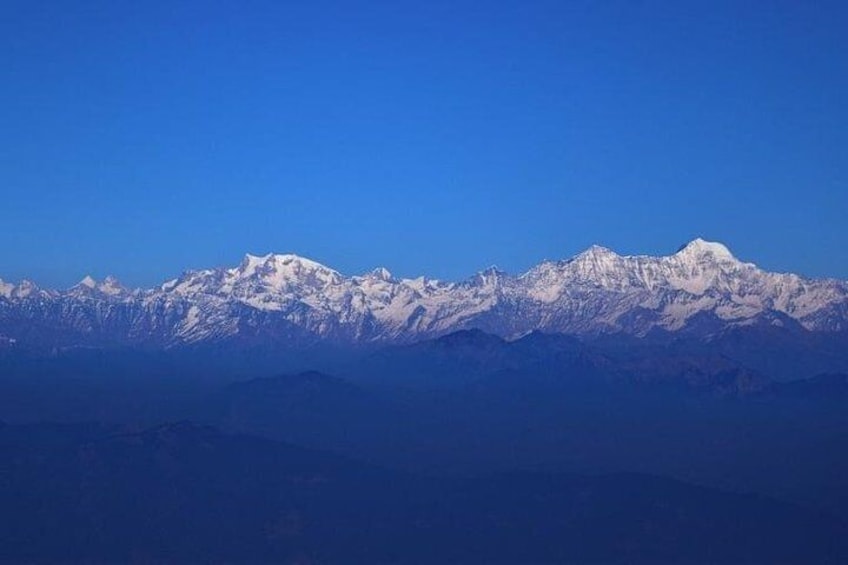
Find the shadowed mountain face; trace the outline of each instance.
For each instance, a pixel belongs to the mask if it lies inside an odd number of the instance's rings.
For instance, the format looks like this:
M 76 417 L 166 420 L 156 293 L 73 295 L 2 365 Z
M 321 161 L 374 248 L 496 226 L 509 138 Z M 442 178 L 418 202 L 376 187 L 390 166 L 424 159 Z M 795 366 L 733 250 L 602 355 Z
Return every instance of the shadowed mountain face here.
M 0 562 L 422 562 L 646 562 L 846 562 L 843 525 L 848 517 L 848 428 L 845 334 L 760 323 L 731 328 L 715 326 L 709 316 L 696 318 L 715 333 L 657 330 L 642 336 L 611 334 L 573 336 L 532 331 L 512 340 L 471 328 L 412 343 L 369 348 L 305 347 L 278 348 L 260 339 L 250 345 L 210 342 L 172 349 L 100 348 L 57 350 L 49 356 L 6 348 L 0 355 L 0 417 L 11 423 L 0 430 Z M 325 372 L 291 370 L 305 365 Z M 160 425 L 184 419 L 196 424 Z
M 848 397 L 843 376 L 826 376 L 790 383 L 774 383 L 741 395 L 709 394 L 683 387 L 620 384 L 564 386 L 554 378 L 516 371 L 497 373 L 460 388 L 410 389 L 369 385 L 355 386 L 330 377 L 292 375 L 235 385 L 219 396 L 221 408 L 211 420 L 229 429 L 336 451 L 396 468 L 442 475 L 469 475 L 514 469 L 536 469 L 587 473 L 637 471 L 743 492 L 757 492 L 848 516 L 848 450 L 848 417 L 843 406 Z
M 511 342 L 478 330 L 467 330 L 412 345 L 386 348 L 347 367 L 346 371 L 352 379 L 377 385 L 429 389 L 439 388 L 454 389 L 469 387 L 506 387 L 527 391 L 540 388 L 595 388 L 625 386 L 685 389 L 719 395 L 742 395 L 761 390 L 771 381 L 768 377 L 726 356 L 694 347 L 679 347 L 624 338 L 612 342 L 585 340 L 559 334 L 547 334 L 536 331 Z
M 809 379 L 787 382 L 775 383 L 765 388 L 761 393 L 765 398 L 779 398 L 797 401 L 810 400 L 819 401 L 830 404 L 843 405 L 848 399 L 848 374 L 836 373 L 817 375 Z
M 697 239 L 667 257 L 621 256 L 597 245 L 568 260 L 544 262 L 517 277 L 491 269 L 456 284 L 426 278 L 396 279 L 383 268 L 361 276 L 346 277 L 331 268 L 295 255 L 246 256 L 237 267 L 190 271 L 153 289 L 128 290 L 111 278 L 99 283 L 88 277 L 67 291 L 43 290 L 27 280 L 16 285 L 0 282 L 0 349 L 28 349 L 42 351 L 82 347 L 130 347 L 156 350 L 224 343 L 239 349 L 272 346 L 301 349 L 321 344 L 356 346 L 419 341 L 474 327 L 510 339 L 535 330 L 591 336 L 609 334 L 644 336 L 659 332 L 703 338 L 741 327 L 781 328 L 793 334 L 838 332 L 848 330 L 848 283 L 834 280 L 809 280 L 790 274 L 768 273 L 735 258 L 724 245 Z
M 214 407 L 217 411 L 212 415 L 212 421 L 225 424 L 230 429 L 275 438 L 285 429 L 285 440 L 301 445 L 315 445 L 349 452 L 353 444 L 364 441 L 388 446 L 399 430 L 395 426 L 404 417 L 400 406 L 385 396 L 342 379 L 315 372 L 297 374 L 257 379 L 230 385 L 215 396 Z M 351 453 L 363 458 L 367 452 Z
M 431 340 L 335 361 L 334 373 L 292 372 L 274 368 L 273 357 L 257 360 L 265 369 L 258 371 L 249 357 L 215 357 L 247 377 L 254 371 L 277 376 L 233 381 L 222 376 L 216 363 L 200 355 L 196 364 L 184 358 L 172 365 L 134 353 L 118 362 L 106 352 L 90 352 L 89 356 L 39 358 L 2 372 L 0 383 L 0 414 L 10 422 L 93 420 L 144 427 L 181 418 L 342 454 L 396 468 L 443 475 L 531 469 L 588 473 L 643 472 L 740 492 L 752 491 L 848 515 L 848 441 L 848 422 L 839 378 L 800 379 L 783 384 L 697 342 L 646 338 L 585 339 L 534 332 L 512 342 L 472 329 Z
M 583 476 L 555 474 L 512 473 L 472 479 L 430 479 L 373 468 L 329 455 L 248 437 L 224 435 L 210 428 L 178 423 L 135 433 L 91 426 L 0 426 L 0 500 L 2 504 L 0 558 L 5 562 L 115 561 L 372 562 L 616 562 L 639 563 L 698 562 L 843 562 L 847 557 L 843 527 L 825 516 L 763 498 L 730 494 L 663 479 L 637 475 Z

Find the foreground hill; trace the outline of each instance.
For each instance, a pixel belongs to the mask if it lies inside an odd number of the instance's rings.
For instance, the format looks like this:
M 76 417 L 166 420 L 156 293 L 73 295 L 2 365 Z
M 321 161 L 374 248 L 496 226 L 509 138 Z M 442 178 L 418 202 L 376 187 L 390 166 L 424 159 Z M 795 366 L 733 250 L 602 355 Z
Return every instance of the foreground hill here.
M 189 561 L 288 562 L 403 562 L 623 562 L 631 563 L 704 562 L 844 562 L 848 557 L 843 527 L 825 516 L 760 497 L 731 494 L 642 475 L 579 476 L 575 475 L 514 473 L 471 479 L 428 479 L 374 468 L 330 455 L 245 436 L 232 436 L 189 424 L 171 424 L 133 433 L 95 426 L 0 426 L 0 560 L 7 562 L 185 562 Z

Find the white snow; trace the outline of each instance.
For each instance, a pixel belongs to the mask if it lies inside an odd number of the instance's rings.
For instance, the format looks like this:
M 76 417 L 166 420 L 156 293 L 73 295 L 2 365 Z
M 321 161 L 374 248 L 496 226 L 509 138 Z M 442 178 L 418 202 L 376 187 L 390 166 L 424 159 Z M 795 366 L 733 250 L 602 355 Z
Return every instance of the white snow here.
M 701 238 L 696 238 L 678 251 L 676 255 L 697 259 L 706 255 L 711 255 L 715 258 L 721 260 L 735 260 L 735 258 L 727 247 L 720 243 L 707 241 Z
M 15 285 L 6 282 L 0 279 L 0 296 L 7 298 L 7 299 L 11 297 L 13 292 L 15 288 Z
M 383 267 L 364 275 L 348 277 L 318 262 L 292 254 L 246 255 L 237 267 L 190 271 L 154 289 L 129 292 L 112 276 L 99 283 L 88 277 L 79 285 L 99 291 L 99 300 L 87 301 L 98 310 L 97 319 L 110 316 L 110 304 L 135 304 L 139 332 L 164 332 L 181 342 L 217 339 L 238 333 L 244 308 L 261 311 L 318 335 L 331 335 L 356 340 L 412 340 L 473 326 L 480 316 L 486 316 L 488 330 L 512 336 L 538 329 L 570 333 L 620 331 L 642 334 L 654 327 L 676 330 L 684 327 L 692 317 L 704 311 L 735 325 L 752 321 L 768 311 L 786 314 L 810 329 L 840 328 L 848 305 L 848 282 L 807 280 L 795 275 L 769 273 L 736 259 L 723 244 L 696 239 L 669 256 L 624 256 L 596 245 L 568 260 L 543 262 L 517 277 L 490 268 L 458 284 L 421 277 L 397 280 Z M 0 281 L 0 294 L 13 301 L 25 299 L 39 289 L 27 281 L 16 287 Z M 61 294 L 40 293 L 46 299 L 76 296 L 73 290 Z M 651 312 L 634 322 L 627 314 L 639 311 Z
M 35 294 L 40 290 L 38 286 L 33 282 L 29 280 L 24 279 L 12 291 L 12 297 L 20 299 L 21 298 L 27 298 Z

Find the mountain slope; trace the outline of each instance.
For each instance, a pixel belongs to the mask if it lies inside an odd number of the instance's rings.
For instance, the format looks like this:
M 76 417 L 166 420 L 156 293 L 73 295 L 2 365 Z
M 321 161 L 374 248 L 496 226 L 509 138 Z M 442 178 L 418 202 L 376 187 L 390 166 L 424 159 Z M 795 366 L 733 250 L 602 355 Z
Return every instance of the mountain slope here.
M 354 563 L 588 563 L 687 563 L 844 562 L 848 554 L 842 525 L 818 513 L 765 498 L 727 493 L 660 478 L 631 474 L 590 477 L 576 475 L 515 473 L 466 480 L 425 478 L 374 468 L 328 454 L 245 436 L 224 435 L 214 429 L 183 423 L 128 433 L 78 426 L 0 426 L 0 509 L 0 561 L 11 563 L 197 562 Z
M 113 277 L 99 283 L 88 277 L 68 291 L 43 290 L 28 280 L 16 285 L 0 282 L 0 343 L 2 347 L 62 347 L 128 345 L 160 348 L 224 342 L 247 344 L 279 343 L 299 347 L 321 342 L 347 344 L 412 342 L 474 327 L 510 339 L 535 330 L 583 335 L 623 333 L 642 337 L 656 331 L 710 335 L 733 328 L 757 325 L 780 327 L 796 332 L 838 332 L 848 330 L 848 282 L 805 279 L 796 275 L 770 273 L 735 258 L 725 246 L 697 239 L 666 257 L 622 256 L 597 245 L 566 261 L 546 261 L 517 277 L 490 268 L 463 282 L 446 282 L 424 278 L 396 279 L 385 268 L 360 276 L 347 277 L 319 263 L 292 254 L 247 255 L 238 267 L 190 271 L 154 289 L 127 290 Z

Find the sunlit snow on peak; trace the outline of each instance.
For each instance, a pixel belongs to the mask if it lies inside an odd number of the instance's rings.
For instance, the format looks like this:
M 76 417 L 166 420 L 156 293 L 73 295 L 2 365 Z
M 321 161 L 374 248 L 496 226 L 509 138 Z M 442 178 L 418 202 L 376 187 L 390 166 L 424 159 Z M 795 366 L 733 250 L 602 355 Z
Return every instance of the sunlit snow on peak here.
M 387 282 L 390 282 L 394 280 L 392 273 L 387 269 L 383 267 L 378 267 L 370 272 L 367 276 L 371 277 L 371 278 Z
M 701 238 L 696 238 L 678 249 L 676 255 L 686 255 L 698 257 L 706 255 L 711 255 L 717 259 L 724 260 L 734 260 L 735 258 L 729 249 L 724 245 L 720 243 L 707 241 Z
M 0 279 L 0 296 L 6 298 L 10 298 L 14 289 L 15 289 L 15 285 L 6 282 Z
M 306 336 L 357 341 L 415 340 L 475 326 L 507 337 L 534 330 L 582 334 L 621 331 L 641 336 L 655 327 L 673 331 L 683 328 L 699 314 L 730 324 L 748 323 L 774 313 L 796 321 L 808 329 L 842 330 L 848 318 L 848 284 L 838 281 L 817 281 L 763 271 L 752 264 L 737 261 L 724 245 L 696 238 L 676 253 L 667 256 L 621 255 L 597 245 L 568 260 L 543 262 L 518 277 L 490 268 L 458 283 L 425 278 L 396 278 L 384 267 L 363 275 L 348 277 L 315 261 L 292 254 L 247 255 L 236 267 L 189 271 L 155 289 L 127 291 L 112 276 L 99 283 L 90 278 L 64 293 L 40 289 L 26 281 L 17 286 L 0 283 L 0 306 L 58 313 L 88 308 L 102 309 L 78 319 L 105 320 L 114 312 L 119 324 L 131 319 L 133 336 L 166 331 L 162 339 L 185 343 L 228 338 L 245 331 L 302 331 Z M 55 309 L 51 300 L 68 300 Z

